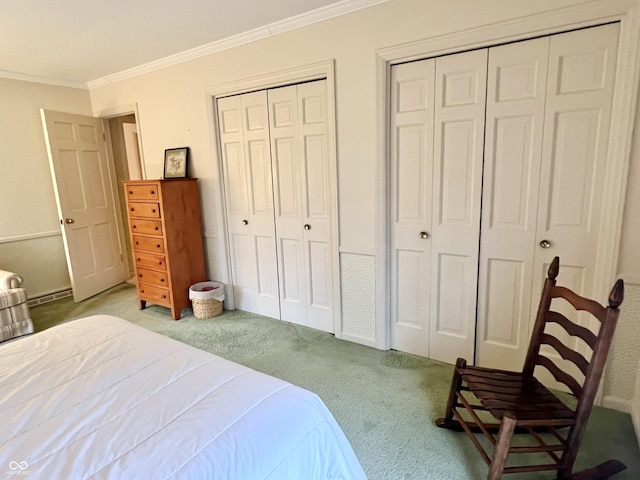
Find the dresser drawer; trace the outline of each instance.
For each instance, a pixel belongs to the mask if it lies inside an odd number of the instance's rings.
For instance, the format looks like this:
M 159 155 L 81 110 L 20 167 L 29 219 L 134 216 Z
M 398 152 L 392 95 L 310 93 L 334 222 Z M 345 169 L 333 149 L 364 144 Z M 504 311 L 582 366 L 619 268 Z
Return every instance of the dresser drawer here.
M 138 252 L 136 252 L 134 256 L 135 258 L 135 262 L 137 267 L 145 267 L 157 269 L 166 270 L 166 261 L 164 255 L 154 255 Z
M 138 235 L 133 235 L 133 246 L 134 252 L 142 251 L 158 253 L 164 253 L 164 242 L 163 238 L 159 237 L 145 237 Z
M 128 200 L 159 200 L 158 190 L 158 186 L 155 184 L 143 184 L 141 185 L 127 185 L 125 190 Z
M 145 301 L 149 301 L 156 304 L 164 306 L 171 306 L 171 301 L 169 291 L 168 289 L 144 284 L 138 284 L 138 290 L 140 299 Z
M 135 219 L 131 218 L 131 225 L 132 233 L 137 234 L 141 234 L 162 235 L 163 232 L 162 227 L 162 222 L 159 220 L 147 220 Z
M 156 218 L 160 218 L 160 207 L 158 203 L 133 203 L 133 202 L 129 204 L 129 215 L 132 217 Z
M 150 284 L 156 286 L 164 287 L 168 287 L 168 283 L 167 276 L 166 272 L 161 272 L 139 268 L 137 271 L 138 282 L 143 283 Z

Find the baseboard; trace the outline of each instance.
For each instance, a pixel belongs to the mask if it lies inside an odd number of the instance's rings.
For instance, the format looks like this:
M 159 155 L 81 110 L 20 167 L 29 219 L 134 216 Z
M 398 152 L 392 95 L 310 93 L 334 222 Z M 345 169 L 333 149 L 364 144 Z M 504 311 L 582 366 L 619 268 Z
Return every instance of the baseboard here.
M 57 300 L 63 298 L 68 297 L 73 295 L 72 289 L 66 289 L 57 291 L 31 298 L 28 299 L 27 304 L 30 307 L 46 303 Z

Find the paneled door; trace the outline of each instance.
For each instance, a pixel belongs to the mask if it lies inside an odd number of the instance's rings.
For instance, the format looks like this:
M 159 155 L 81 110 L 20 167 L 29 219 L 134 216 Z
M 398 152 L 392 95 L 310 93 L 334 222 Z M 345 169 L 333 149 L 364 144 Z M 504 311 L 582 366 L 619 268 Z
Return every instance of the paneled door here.
M 473 356 L 475 336 L 475 314 L 482 178 L 482 148 L 484 125 L 487 50 L 480 50 L 393 67 L 392 188 L 392 210 L 395 216 L 392 231 L 392 348 L 448 362 L 455 362 L 456 356 Z
M 237 308 L 326 331 L 333 332 L 333 313 L 331 255 L 333 248 L 331 238 L 331 182 L 328 163 L 326 81 L 322 80 L 217 99 L 218 111 L 234 294 Z
M 219 133 L 221 142 L 227 214 L 227 223 L 235 306 L 239 309 L 280 319 L 280 312 L 273 200 L 273 196 L 267 91 L 259 91 L 251 93 L 218 99 Z
M 268 90 L 270 111 L 271 143 L 275 200 L 275 218 L 280 287 L 281 319 L 295 323 L 300 323 L 325 331 L 333 331 L 331 263 L 330 198 L 330 185 L 327 143 L 326 81 L 318 81 Z
M 74 298 L 78 302 L 125 281 L 125 268 L 118 235 L 117 219 L 102 123 L 98 118 L 42 109 L 41 113 L 63 238 Z
M 489 90 L 487 109 L 487 130 L 485 156 L 485 173 L 478 319 L 477 364 L 490 367 L 520 368 L 523 362 L 544 278 L 551 261 L 557 254 L 562 262 L 558 282 L 588 297 L 596 297 L 600 292 L 593 291 L 602 203 L 602 188 L 610 120 L 617 49 L 618 25 L 612 24 L 490 49 Z M 552 379 L 544 371 L 540 373 L 548 384 Z M 558 331 L 559 339 L 567 336 Z
M 600 228 L 602 191 L 617 52 L 618 24 L 614 24 L 394 66 L 392 70 L 391 113 L 391 262 L 392 348 L 452 363 L 461 355 L 474 363 L 489 367 L 520 368 L 525 355 L 542 283 L 553 256 L 561 256 L 560 282 L 587 296 L 598 296 L 592 291 Z

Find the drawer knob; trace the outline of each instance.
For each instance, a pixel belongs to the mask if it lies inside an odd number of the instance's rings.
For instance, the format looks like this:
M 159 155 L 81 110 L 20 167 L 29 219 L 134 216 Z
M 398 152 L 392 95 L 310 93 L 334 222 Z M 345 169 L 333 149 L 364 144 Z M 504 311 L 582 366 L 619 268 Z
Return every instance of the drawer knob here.
M 157 225 L 155 228 L 156 232 L 158 229 Z
M 133 191 L 130 190 L 128 193 L 131 195 L 133 194 Z
M 138 227 L 135 225 L 133 225 L 133 229 L 136 229 Z
M 155 195 L 155 191 L 152 190 L 150 193 L 153 195 L 154 193 Z
M 141 258 L 137 258 L 137 261 L 141 261 Z
M 156 247 L 159 248 L 162 246 L 159 244 L 158 243 Z
M 162 298 L 166 298 L 166 295 L 162 295 Z
M 160 279 L 161 283 L 165 282 L 165 279 L 161 279 L 161 281 Z
M 152 209 L 152 213 L 156 213 L 156 209 Z

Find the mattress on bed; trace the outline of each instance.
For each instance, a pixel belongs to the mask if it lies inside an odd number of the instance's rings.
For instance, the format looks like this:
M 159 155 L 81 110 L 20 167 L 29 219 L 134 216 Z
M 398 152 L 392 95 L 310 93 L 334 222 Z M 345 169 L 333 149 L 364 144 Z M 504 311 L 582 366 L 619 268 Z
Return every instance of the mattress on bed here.
M 343 432 L 319 397 L 311 392 L 134 325 L 116 317 L 99 315 L 73 321 L 0 347 L 0 476 L 26 474 L 31 478 L 62 479 L 99 478 L 124 479 L 162 479 L 169 478 L 250 480 L 257 479 L 366 479 L 365 475 Z

